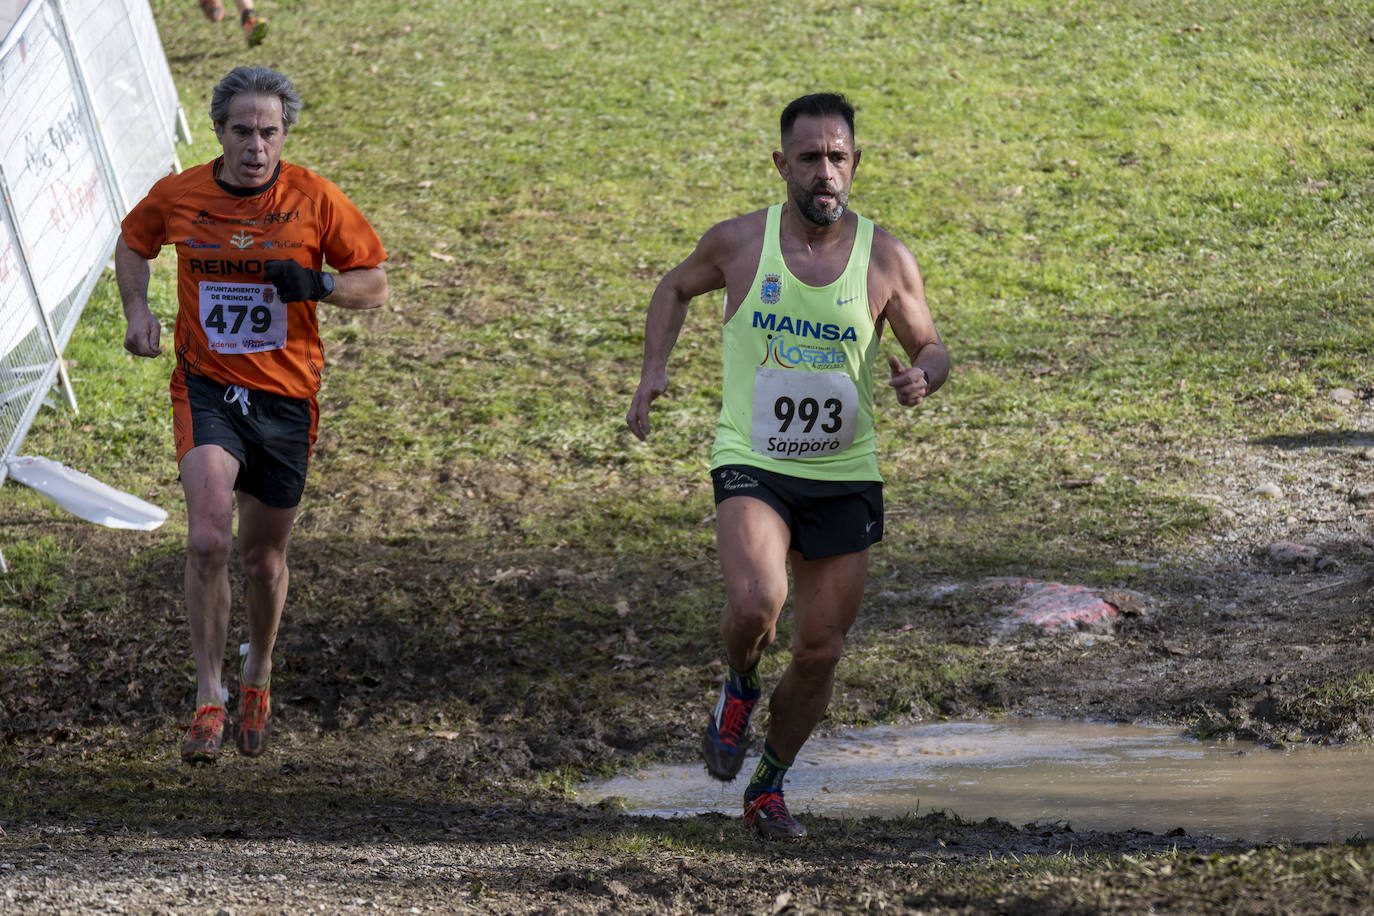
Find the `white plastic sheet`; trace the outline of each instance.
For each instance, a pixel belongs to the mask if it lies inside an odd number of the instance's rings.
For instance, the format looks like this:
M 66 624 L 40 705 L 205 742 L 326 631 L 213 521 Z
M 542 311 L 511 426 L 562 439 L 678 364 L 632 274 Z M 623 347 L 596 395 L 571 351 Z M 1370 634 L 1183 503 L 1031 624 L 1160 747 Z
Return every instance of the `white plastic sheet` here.
M 134 530 L 154 530 L 167 519 L 167 513 L 159 507 L 116 489 L 85 474 L 43 457 L 17 456 L 7 461 L 8 474 L 11 478 L 36 490 L 69 512 L 87 521 L 112 528 Z

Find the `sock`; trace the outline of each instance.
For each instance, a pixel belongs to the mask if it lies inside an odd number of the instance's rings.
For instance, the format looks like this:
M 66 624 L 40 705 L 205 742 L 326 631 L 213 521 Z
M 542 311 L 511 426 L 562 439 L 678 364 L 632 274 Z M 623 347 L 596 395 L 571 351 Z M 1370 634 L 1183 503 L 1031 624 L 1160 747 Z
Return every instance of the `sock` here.
M 791 765 L 782 763 L 770 745 L 765 743 L 763 754 L 753 774 L 745 795 L 745 799 L 751 799 L 766 791 L 782 791 L 785 774 Z
M 756 696 L 761 692 L 761 677 L 758 672 L 758 663 L 756 662 L 748 671 L 740 673 L 727 664 L 728 670 L 728 683 L 735 693 L 745 697 Z
M 228 692 L 227 687 L 221 685 L 218 695 L 211 699 L 202 701 L 197 694 L 196 709 L 206 705 L 218 706 L 223 708 L 227 702 L 228 698 Z

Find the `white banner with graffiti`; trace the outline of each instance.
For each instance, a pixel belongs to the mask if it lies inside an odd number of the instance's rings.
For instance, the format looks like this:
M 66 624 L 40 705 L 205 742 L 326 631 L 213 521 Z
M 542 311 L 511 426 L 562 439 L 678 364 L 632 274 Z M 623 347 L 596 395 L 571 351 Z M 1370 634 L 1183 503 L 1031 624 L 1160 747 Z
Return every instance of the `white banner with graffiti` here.
M 0 0 L 0 161 L 0 392 L 0 459 L 13 457 L 43 398 L 61 376 L 61 352 L 111 254 L 122 215 L 161 177 L 176 167 L 175 140 L 182 122 L 177 96 L 147 0 Z
M 0 173 L 20 235 L 33 289 L 49 316 L 66 299 L 92 264 L 107 256 L 119 223 L 100 157 L 94 126 L 84 111 L 84 101 L 65 52 L 53 6 L 43 3 L 29 19 L 10 52 L 0 59 L 0 124 L 6 125 L 0 140 Z M 27 328 L 21 324 L 9 327 L 0 342 L 0 352 L 7 352 Z M 38 320 L 31 308 L 28 322 Z

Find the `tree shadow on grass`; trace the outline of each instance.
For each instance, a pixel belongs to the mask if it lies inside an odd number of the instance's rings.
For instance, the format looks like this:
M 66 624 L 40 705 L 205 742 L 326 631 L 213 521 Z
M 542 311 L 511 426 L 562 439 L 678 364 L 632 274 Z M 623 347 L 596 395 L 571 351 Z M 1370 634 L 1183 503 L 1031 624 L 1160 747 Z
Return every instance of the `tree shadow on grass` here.
M 708 685 L 716 648 L 707 638 L 716 599 L 704 600 L 701 619 L 663 612 L 662 594 L 679 596 L 713 579 L 687 562 L 657 557 L 640 562 L 559 556 L 537 551 L 498 551 L 454 537 L 397 538 L 301 537 L 292 544 L 292 586 L 277 645 L 273 682 L 279 723 L 331 732 L 371 726 L 463 730 L 508 771 L 612 765 L 674 734 L 670 718 L 642 714 L 649 694 L 694 701 Z M 126 550 L 103 553 L 88 542 L 83 565 L 73 566 L 58 598 L 6 646 L 16 661 L 0 680 L 0 743 L 68 740 L 101 728 L 167 729 L 190 716 L 196 697 L 181 591 L 183 553 L 174 543 L 129 559 Z M 232 584 L 236 598 L 224 684 L 237 694 L 237 642 L 247 639 L 237 571 Z
M 1374 432 L 1359 430 L 1311 430 L 1313 431 L 1272 435 L 1252 440 L 1252 444 L 1292 451 L 1302 449 L 1318 448 L 1363 449 L 1374 447 Z

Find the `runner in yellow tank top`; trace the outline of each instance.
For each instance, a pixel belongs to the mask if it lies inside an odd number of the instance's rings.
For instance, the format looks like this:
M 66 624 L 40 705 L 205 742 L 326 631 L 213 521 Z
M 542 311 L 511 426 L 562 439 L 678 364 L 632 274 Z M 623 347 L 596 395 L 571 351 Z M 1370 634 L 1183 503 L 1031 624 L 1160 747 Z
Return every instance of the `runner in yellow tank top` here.
M 778 240 L 783 205 L 768 208 L 757 270 L 746 299 L 724 325 L 722 408 L 712 455 L 712 468 L 738 464 L 814 480 L 879 481 L 873 425 L 873 364 L 879 335 L 868 308 L 867 279 L 874 224 L 861 216 L 844 269 L 831 284 L 811 286 L 791 275 Z
M 788 566 L 795 580 L 792 659 L 769 699 L 770 718 L 763 753 L 744 795 L 744 823 L 767 839 L 800 839 L 806 831 L 788 812 L 782 793 L 783 777 L 828 706 L 846 635 L 857 616 L 868 569 L 868 547 L 882 538 L 882 499 L 873 438 L 873 365 L 884 325 L 890 326 L 907 359 L 888 356 L 888 383 L 900 405 L 914 407 L 945 382 L 950 360 L 928 310 L 917 260 L 898 239 L 848 210 L 849 191 L 862 153 L 855 144 L 854 110 L 844 97 L 826 92 L 794 99 L 781 113 L 781 148 L 772 159 L 787 188 L 785 203 L 719 223 L 704 234 L 691 254 L 660 281 L 649 303 L 641 378 L 625 420 L 638 439 L 648 436 L 650 404 L 668 387 L 667 361 L 693 297 L 725 289 L 723 405 L 712 460 L 719 553 L 726 594 L 720 630 L 730 671 L 701 744 L 709 773 L 720 780 L 734 779 L 749 747 L 749 719 L 762 691 L 757 662 L 773 640 L 788 590 Z

